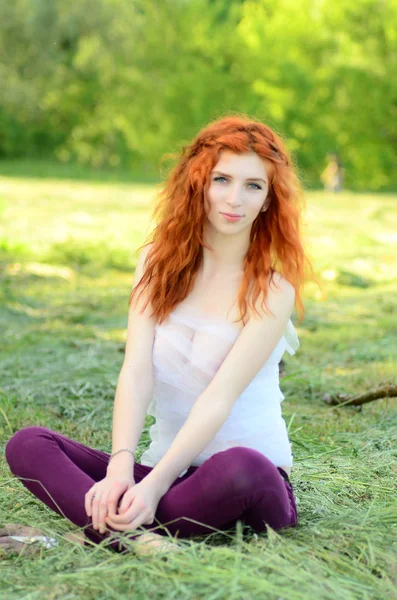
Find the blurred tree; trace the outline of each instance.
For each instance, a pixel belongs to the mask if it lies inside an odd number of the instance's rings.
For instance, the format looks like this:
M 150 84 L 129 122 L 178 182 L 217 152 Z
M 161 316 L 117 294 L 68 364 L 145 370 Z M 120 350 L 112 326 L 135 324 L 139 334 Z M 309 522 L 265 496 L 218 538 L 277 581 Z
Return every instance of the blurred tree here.
M 328 153 L 336 150 L 346 168 L 346 187 L 384 189 L 397 183 L 394 178 L 397 149 L 397 84 L 395 78 L 397 55 L 397 4 L 392 0 L 361 0 L 358 4 L 345 0 L 212 0 L 85 0 L 70 4 L 59 0 L 16 0 L 10 3 L 0 2 L 0 156 L 56 156 L 59 160 L 94 165 L 157 165 L 161 154 L 179 149 L 204 123 L 227 112 L 242 111 L 265 121 L 285 136 L 307 185 L 317 185 Z

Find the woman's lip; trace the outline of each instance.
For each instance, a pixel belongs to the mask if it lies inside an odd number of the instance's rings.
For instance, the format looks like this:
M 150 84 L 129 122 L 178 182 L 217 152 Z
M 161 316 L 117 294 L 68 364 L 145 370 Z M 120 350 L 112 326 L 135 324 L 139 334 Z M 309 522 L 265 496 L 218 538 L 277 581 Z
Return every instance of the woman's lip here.
M 234 218 L 242 218 L 243 215 L 236 214 L 224 213 L 221 212 L 221 214 L 222 214 L 229 217 Z

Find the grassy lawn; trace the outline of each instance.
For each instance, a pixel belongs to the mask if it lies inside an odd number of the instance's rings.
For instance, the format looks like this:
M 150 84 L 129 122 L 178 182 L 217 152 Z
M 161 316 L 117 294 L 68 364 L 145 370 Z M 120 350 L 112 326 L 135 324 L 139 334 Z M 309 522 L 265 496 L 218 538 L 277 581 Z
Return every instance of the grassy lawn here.
M 122 556 L 101 547 L 85 549 L 61 538 L 60 546 L 34 558 L 14 557 L 1 560 L 0 597 L 9 599 L 74 598 L 161 598 L 331 600 L 382 600 L 396 598 L 397 513 L 396 502 L 397 448 L 397 415 L 395 399 L 383 399 L 358 408 L 328 406 L 323 399 L 325 393 L 365 391 L 384 382 L 396 383 L 397 295 L 396 210 L 397 196 L 308 193 L 306 219 L 309 247 L 316 269 L 323 281 L 323 292 L 311 284 L 306 287 L 306 319 L 297 327 L 302 346 L 294 357 L 285 354 L 286 375 L 280 383 L 286 398 L 282 406 L 294 452 L 294 465 L 291 478 L 298 504 L 298 528 L 258 535 L 240 523 L 232 530 L 181 542 L 187 550 L 164 561 L 157 557 Z M 11 475 L 4 457 L 4 446 L 15 430 L 31 424 L 44 425 L 106 452 L 111 450 L 111 415 L 116 383 L 123 358 L 129 295 L 138 248 L 150 229 L 150 202 L 157 188 L 152 184 L 20 177 L 10 174 L 0 178 L 0 437 L 2 455 L 0 481 L 0 521 L 37 525 L 56 535 L 75 528 L 39 502 Z M 148 442 L 149 416 L 137 451 L 138 461 Z

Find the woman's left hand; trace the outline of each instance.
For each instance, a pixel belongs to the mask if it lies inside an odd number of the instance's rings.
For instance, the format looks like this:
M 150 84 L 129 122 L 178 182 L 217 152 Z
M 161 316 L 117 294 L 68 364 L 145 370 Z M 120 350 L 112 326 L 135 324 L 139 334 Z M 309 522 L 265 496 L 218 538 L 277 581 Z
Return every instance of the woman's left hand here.
M 110 513 L 106 518 L 106 524 L 118 531 L 127 531 L 137 529 L 140 525 L 153 523 L 158 504 L 162 495 L 153 483 L 145 483 L 145 478 L 142 481 L 134 485 L 123 495 L 121 503 L 118 509 L 118 514 Z

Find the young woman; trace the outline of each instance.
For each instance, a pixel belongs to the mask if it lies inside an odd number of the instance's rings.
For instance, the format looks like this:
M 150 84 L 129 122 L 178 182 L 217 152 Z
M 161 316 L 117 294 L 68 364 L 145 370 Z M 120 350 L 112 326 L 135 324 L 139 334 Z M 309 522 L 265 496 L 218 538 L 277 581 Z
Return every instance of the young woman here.
M 140 253 L 130 300 L 125 358 L 117 384 L 113 413 L 112 454 L 91 448 L 45 427 L 31 425 L 16 432 L 6 445 L 6 457 L 12 472 L 45 504 L 77 525 L 91 542 L 107 541 L 114 550 L 125 551 L 119 532 L 136 542 L 135 550 L 143 540 L 157 547 L 168 533 L 183 538 L 231 528 L 239 519 L 258 532 L 296 526 L 298 521 L 296 504 L 290 479 L 293 456 L 280 406 L 284 397 L 280 389 L 278 367 L 285 350 L 292 355 L 300 344 L 290 318 L 295 306 L 304 318 L 301 291 L 309 264 L 301 239 L 301 192 L 295 170 L 283 142 L 267 125 L 242 115 L 223 117 L 203 128 L 191 144 L 184 147 L 158 198 L 154 213 L 158 220 L 150 240 Z M 137 463 L 134 454 L 148 413 L 157 418 L 150 430 L 151 444 Z M 4 544 L 19 535 L 15 529 L 3 532 Z

